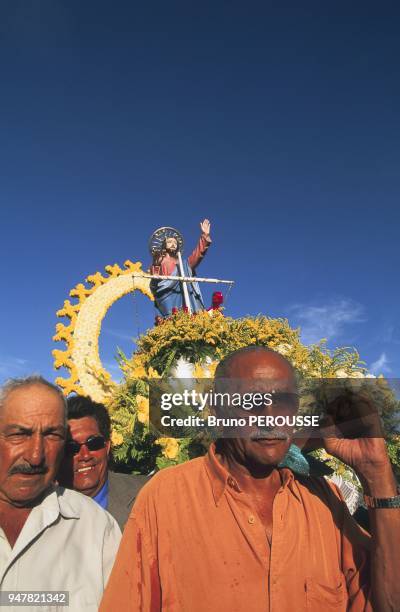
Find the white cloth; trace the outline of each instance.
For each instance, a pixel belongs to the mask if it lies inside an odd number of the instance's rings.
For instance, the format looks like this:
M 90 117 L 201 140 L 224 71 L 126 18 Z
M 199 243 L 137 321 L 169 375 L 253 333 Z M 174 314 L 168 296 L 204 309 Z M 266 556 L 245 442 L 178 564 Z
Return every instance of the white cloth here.
M 52 489 L 40 505 L 33 508 L 12 550 L 2 529 L 0 527 L 0 591 L 69 591 L 69 607 L 41 605 L 18 607 L 0 606 L 0 612 L 22 610 L 36 612 L 96 612 L 113 565 L 121 537 L 121 531 L 115 519 L 90 498 L 74 491 L 59 487 Z

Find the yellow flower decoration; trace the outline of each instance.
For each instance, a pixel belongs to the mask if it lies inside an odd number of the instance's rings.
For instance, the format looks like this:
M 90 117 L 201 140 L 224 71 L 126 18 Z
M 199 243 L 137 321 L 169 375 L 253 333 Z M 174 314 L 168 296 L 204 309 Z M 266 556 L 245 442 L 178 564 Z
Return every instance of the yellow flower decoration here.
M 131 373 L 133 378 L 142 378 L 146 377 L 146 371 L 144 367 L 143 366 L 139 366 L 135 368 L 134 367 Z
M 177 439 L 173 438 L 160 438 L 155 442 L 163 447 L 162 453 L 165 457 L 169 459 L 175 459 L 179 453 L 179 443 Z
M 108 405 L 114 425 L 123 436 L 126 447 L 120 447 L 119 460 L 129 462 L 131 458 L 130 445 L 148 453 L 149 468 L 154 463 L 154 434 L 151 428 L 143 427 L 149 423 L 148 380 L 166 377 L 181 357 L 193 367 L 190 377 L 196 380 L 214 376 L 218 363 L 225 355 L 250 344 L 267 346 L 283 354 L 302 372 L 308 377 L 325 377 L 336 376 L 337 369 L 345 372 L 350 376 L 364 371 L 357 352 L 344 349 L 328 350 L 323 342 L 312 346 L 302 345 L 299 335 L 300 330 L 291 328 L 286 319 L 273 319 L 263 316 L 234 319 L 216 311 L 212 318 L 206 311 L 192 316 L 180 311 L 139 337 L 135 351 L 131 357 L 123 357 L 120 361 L 124 379 L 121 385 L 110 390 L 111 395 Z M 170 438 L 162 438 L 157 441 L 159 452 L 157 460 L 161 459 L 160 464 L 178 463 L 188 458 L 184 441 Z M 61 327 L 57 330 L 60 336 L 68 335 L 68 331 Z
M 111 441 L 113 446 L 120 446 L 123 442 L 124 441 L 123 436 L 121 433 L 114 431 L 113 431 L 111 435 Z
M 137 416 L 138 420 L 142 423 L 148 423 L 149 419 L 149 399 L 143 396 L 139 395 L 136 396 L 137 408 Z
M 69 370 L 69 378 L 58 377 L 56 381 L 62 388 L 65 395 L 73 391 L 87 395 L 97 402 L 105 402 L 114 392 L 111 376 L 102 365 L 99 353 L 99 338 L 102 322 L 109 308 L 118 300 L 124 296 L 137 290 L 153 300 L 149 278 L 142 278 L 142 269 L 140 261 L 135 263 L 128 260 L 124 263 L 124 270 L 117 264 L 106 266 L 107 277 L 98 272 L 88 276 L 87 281 L 91 286 L 79 283 L 70 291 L 70 296 L 77 299 L 76 303 L 72 303 L 68 300 L 64 300 L 64 307 L 56 312 L 58 317 L 67 317 L 69 324 L 58 324 L 53 340 L 65 342 L 68 350 L 62 351 L 57 349 L 53 350 L 54 366 L 57 370 L 63 367 Z M 141 369 L 136 377 L 146 376 Z
M 196 363 L 194 367 L 194 369 L 193 374 L 194 378 L 204 378 L 206 377 L 204 369 L 200 363 Z

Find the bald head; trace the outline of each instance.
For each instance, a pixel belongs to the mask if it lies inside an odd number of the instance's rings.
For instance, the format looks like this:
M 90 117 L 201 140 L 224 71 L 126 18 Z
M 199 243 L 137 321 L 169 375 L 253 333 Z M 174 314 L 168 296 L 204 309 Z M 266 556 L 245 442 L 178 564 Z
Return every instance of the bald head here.
M 281 379 L 287 382 L 292 380 L 294 388 L 296 386 L 295 379 L 295 372 L 293 367 L 287 359 L 274 350 L 261 346 L 250 346 L 239 349 L 230 354 L 221 361 L 218 366 L 215 373 L 215 378 L 218 379 L 222 378 L 227 379 L 235 378 L 240 379 L 256 379 L 261 378 L 273 380 L 277 382 Z

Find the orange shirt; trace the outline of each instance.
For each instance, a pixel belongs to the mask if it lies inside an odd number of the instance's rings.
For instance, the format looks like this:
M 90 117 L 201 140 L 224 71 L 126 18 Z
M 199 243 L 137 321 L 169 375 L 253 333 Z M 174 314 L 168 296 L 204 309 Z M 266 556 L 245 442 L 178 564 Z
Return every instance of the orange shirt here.
M 369 536 L 353 521 L 336 489 L 321 478 L 297 477 L 287 468 L 280 470 L 283 483 L 273 502 L 273 533 L 271 546 L 249 496 L 240 490 L 235 480 L 219 462 L 211 445 L 208 455 L 159 472 L 144 486 L 139 494 L 125 529 L 117 558 L 100 607 L 100 612 L 228 612 L 359 612 L 372 609 L 368 601 L 369 566 L 368 559 Z

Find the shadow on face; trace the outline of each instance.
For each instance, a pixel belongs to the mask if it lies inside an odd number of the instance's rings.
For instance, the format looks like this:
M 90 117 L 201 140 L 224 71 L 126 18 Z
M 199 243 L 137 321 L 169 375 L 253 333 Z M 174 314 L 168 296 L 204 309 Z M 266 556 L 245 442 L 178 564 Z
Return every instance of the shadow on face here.
M 91 497 L 96 496 L 106 482 L 108 474 L 108 460 L 110 449 L 110 442 L 105 440 L 100 431 L 96 419 L 90 415 L 81 418 L 68 420 L 69 432 L 65 456 L 62 462 L 58 476 L 58 480 L 61 485 L 73 489 Z M 93 451 L 92 444 L 98 448 Z M 71 441 L 78 444 L 73 445 Z

